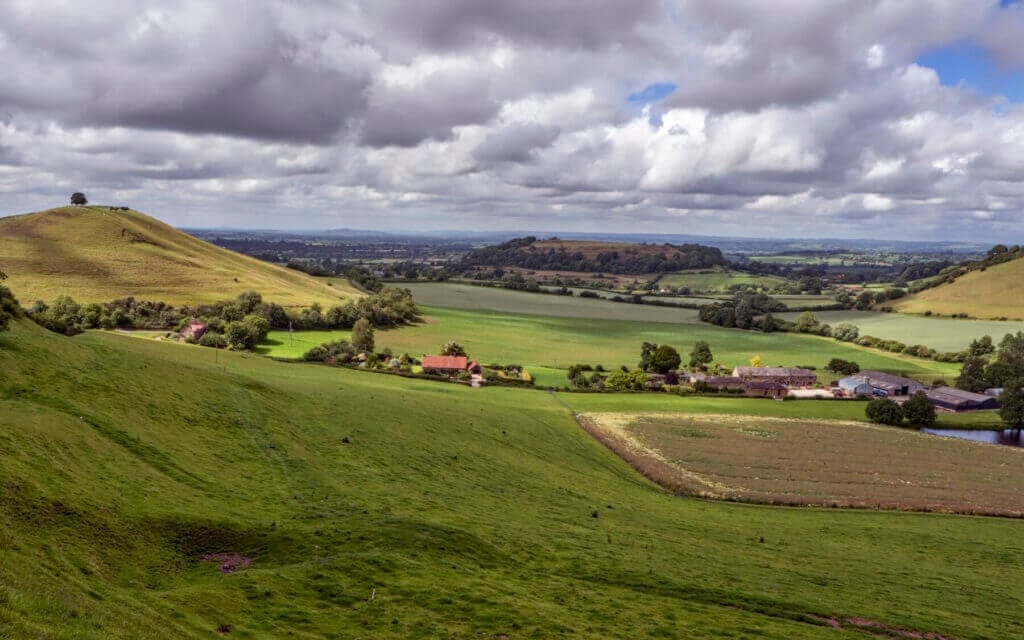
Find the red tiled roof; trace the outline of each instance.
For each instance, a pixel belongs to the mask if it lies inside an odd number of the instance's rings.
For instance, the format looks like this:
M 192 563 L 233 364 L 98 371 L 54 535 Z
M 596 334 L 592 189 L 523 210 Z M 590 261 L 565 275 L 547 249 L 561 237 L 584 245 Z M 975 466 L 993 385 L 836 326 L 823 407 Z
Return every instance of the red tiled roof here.
M 427 369 L 452 370 L 466 370 L 468 362 L 466 356 L 424 356 L 422 359 L 422 368 Z

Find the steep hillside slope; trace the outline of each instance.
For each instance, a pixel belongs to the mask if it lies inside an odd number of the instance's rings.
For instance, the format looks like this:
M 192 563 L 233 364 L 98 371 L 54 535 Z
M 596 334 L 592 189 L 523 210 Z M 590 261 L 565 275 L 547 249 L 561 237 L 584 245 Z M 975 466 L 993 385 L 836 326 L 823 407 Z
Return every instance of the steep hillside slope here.
M 65 339 L 20 320 L 0 342 L 0 638 L 511 638 L 860 638 L 863 621 L 960 638 L 1018 638 L 1024 625 L 1024 578 L 1016 567 L 1024 550 L 1019 521 L 889 513 L 786 509 L 685 500 L 662 493 L 577 428 L 568 410 L 547 394 L 527 390 L 470 389 L 96 333 Z
M 359 294 L 349 287 L 331 287 L 302 273 L 282 268 L 214 246 L 175 229 L 153 218 L 134 211 L 111 211 L 105 207 L 66 207 L 24 215 L 0 218 L 0 266 L 10 277 L 9 284 L 25 305 L 40 298 L 48 302 L 60 294 L 69 294 L 80 301 L 101 302 L 127 296 L 178 304 L 204 303 L 233 298 L 243 291 L 256 290 L 267 300 L 286 306 L 307 306 L 317 301 L 325 306 Z
M 988 319 L 1004 318 L 1013 319 L 1024 319 L 1024 259 L 1017 259 L 983 269 L 971 271 L 953 281 L 886 304 L 903 313 L 924 313 L 928 311 L 943 315 L 966 313 L 975 318 Z

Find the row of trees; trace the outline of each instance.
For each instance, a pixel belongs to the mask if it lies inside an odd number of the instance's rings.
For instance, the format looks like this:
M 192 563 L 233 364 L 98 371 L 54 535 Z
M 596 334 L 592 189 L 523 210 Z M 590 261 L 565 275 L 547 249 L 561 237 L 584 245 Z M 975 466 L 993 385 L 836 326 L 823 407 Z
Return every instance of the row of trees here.
M 590 257 L 580 251 L 570 251 L 563 246 L 544 249 L 533 246 L 538 238 L 530 236 L 475 250 L 463 258 L 460 264 L 461 271 L 468 271 L 480 266 L 500 267 L 509 266 L 538 270 L 566 271 L 621 274 L 659 273 L 724 266 L 729 264 L 719 249 L 698 244 L 664 245 L 657 251 L 641 251 L 633 246 L 621 250 L 611 249 Z
M 360 319 L 364 319 L 372 326 L 396 326 L 413 321 L 417 316 L 417 310 L 409 290 L 384 287 L 378 292 L 355 301 L 351 300 L 326 310 L 318 303 L 295 312 L 274 303 L 264 302 L 260 294 L 253 292 L 243 293 L 233 300 L 204 305 L 175 307 L 166 303 L 137 300 L 131 297 L 104 303 L 79 304 L 69 296 L 60 296 L 50 305 L 38 300 L 29 310 L 29 315 L 38 323 L 56 332 L 72 335 L 87 329 L 104 329 L 125 328 L 163 330 L 179 330 L 191 318 L 202 319 L 214 333 L 225 335 L 229 323 L 245 321 L 249 316 L 258 316 L 266 322 L 268 329 L 324 330 L 337 329 L 352 329 Z

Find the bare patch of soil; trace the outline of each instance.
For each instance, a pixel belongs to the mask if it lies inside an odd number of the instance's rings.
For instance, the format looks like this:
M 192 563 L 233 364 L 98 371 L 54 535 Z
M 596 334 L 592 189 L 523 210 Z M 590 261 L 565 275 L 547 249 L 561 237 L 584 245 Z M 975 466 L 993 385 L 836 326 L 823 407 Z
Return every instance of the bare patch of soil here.
M 219 563 L 218 570 L 221 574 L 227 575 L 249 566 L 254 562 L 252 558 L 246 557 L 236 553 L 218 553 L 216 554 L 207 554 L 201 557 L 203 561 Z

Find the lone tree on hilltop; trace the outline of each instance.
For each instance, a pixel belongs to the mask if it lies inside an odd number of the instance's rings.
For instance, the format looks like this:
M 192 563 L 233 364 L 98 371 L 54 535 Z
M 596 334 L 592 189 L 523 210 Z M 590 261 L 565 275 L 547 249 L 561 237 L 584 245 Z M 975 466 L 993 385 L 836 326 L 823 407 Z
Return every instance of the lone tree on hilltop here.
M 77 206 L 83 206 L 88 204 L 88 201 L 84 193 L 76 192 L 71 195 L 70 200 L 71 204 Z

